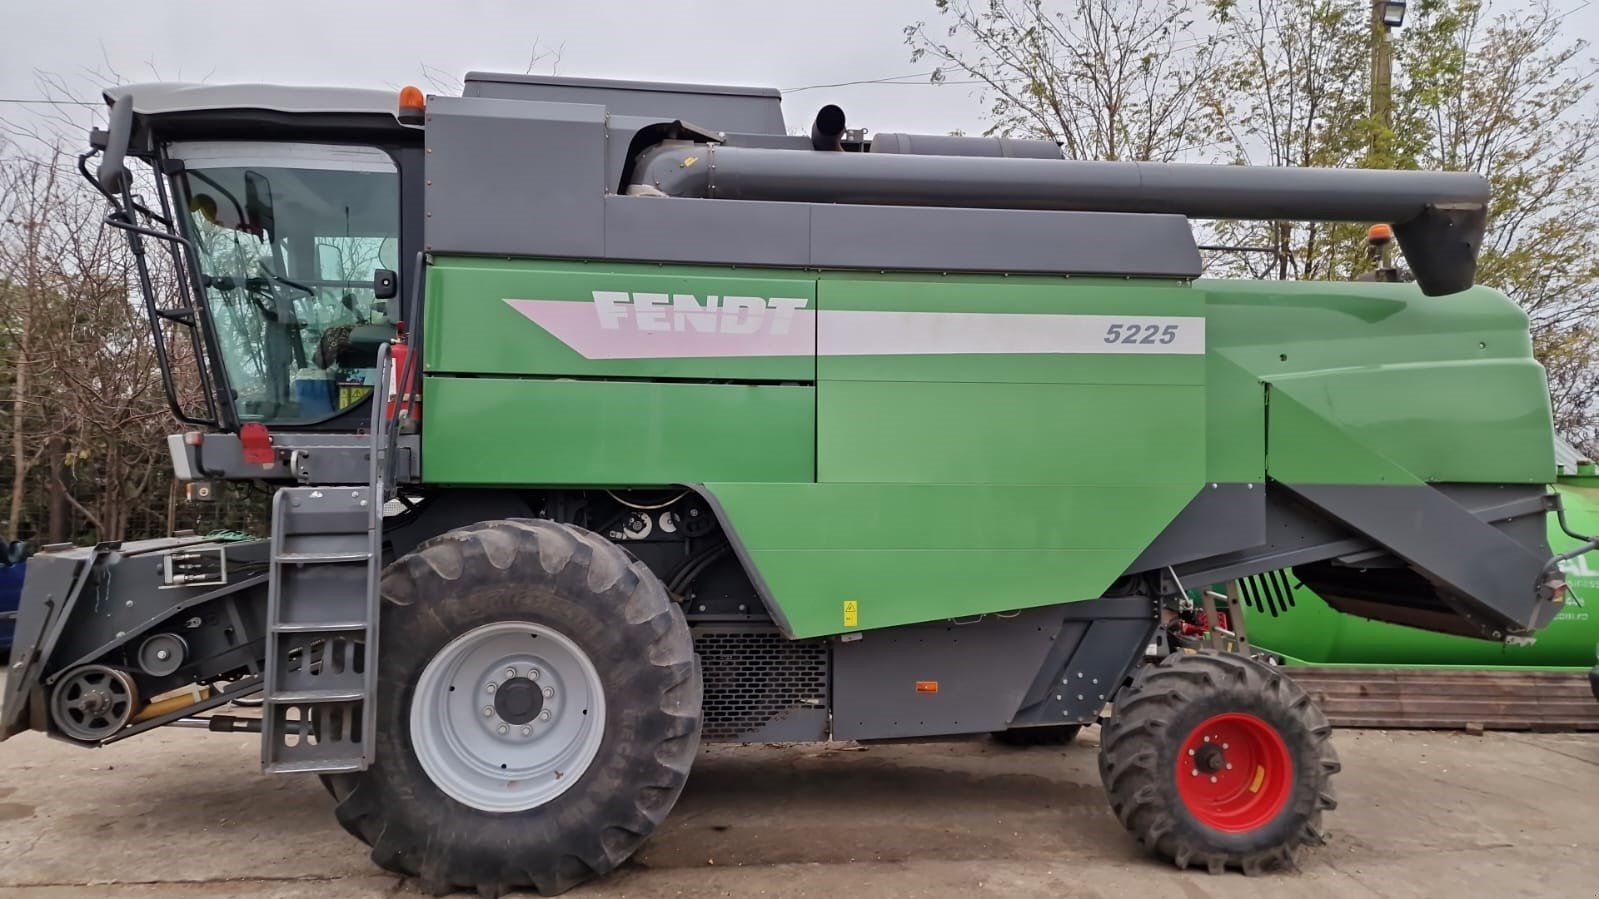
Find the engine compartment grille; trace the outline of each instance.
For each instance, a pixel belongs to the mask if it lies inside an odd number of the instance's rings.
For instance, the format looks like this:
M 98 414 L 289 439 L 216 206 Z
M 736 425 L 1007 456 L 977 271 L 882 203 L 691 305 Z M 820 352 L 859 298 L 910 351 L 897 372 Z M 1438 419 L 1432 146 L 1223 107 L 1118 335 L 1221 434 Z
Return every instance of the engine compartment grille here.
M 828 644 L 824 641 L 790 641 L 773 627 L 706 626 L 694 629 L 695 648 L 700 658 L 704 689 L 702 738 L 712 741 L 735 741 L 753 733 L 795 709 L 825 708 L 828 688 Z

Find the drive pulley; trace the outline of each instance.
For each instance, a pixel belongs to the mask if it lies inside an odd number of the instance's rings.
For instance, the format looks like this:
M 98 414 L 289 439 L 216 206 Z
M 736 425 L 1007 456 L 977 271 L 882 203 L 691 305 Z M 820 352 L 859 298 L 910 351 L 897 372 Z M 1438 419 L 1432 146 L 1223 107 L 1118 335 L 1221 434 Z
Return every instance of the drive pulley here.
M 102 665 L 87 665 L 65 674 L 52 693 L 50 708 L 53 721 L 63 734 L 72 739 L 88 742 L 98 742 L 114 734 L 127 724 L 138 707 L 137 689 L 131 677 L 124 672 Z

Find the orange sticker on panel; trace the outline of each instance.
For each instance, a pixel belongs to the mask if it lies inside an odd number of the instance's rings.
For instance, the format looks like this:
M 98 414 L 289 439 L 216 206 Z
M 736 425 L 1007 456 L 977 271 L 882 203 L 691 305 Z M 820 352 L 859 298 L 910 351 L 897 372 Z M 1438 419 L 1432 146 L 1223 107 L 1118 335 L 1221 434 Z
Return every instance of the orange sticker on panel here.
M 918 693 L 936 694 L 939 690 L 939 683 L 936 681 L 916 681 L 914 690 Z

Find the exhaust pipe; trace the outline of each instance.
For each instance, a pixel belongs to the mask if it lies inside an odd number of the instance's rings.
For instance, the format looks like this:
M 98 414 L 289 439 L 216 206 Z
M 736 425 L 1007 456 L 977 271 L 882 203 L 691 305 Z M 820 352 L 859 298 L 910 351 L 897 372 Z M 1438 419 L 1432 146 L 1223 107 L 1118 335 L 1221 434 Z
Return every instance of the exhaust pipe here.
M 846 119 L 844 111 L 838 106 L 830 104 L 824 106 L 818 111 L 811 130 L 811 143 L 814 149 L 820 151 L 842 151 L 842 137 L 846 127 Z

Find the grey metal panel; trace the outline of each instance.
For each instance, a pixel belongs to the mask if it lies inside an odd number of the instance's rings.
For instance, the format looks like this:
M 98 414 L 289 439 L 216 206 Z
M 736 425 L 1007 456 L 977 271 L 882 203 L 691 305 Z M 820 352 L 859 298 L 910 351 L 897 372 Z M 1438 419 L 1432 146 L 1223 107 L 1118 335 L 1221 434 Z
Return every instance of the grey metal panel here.
M 28 728 L 24 713 L 43 673 L 43 667 L 53 648 L 48 638 L 51 630 L 59 631 L 60 624 L 70 612 L 71 602 L 81 591 L 86 572 L 96 555 L 92 550 L 84 548 L 57 553 L 41 553 L 28 562 L 10 657 L 11 664 L 5 680 L 3 709 L 0 713 L 0 742 Z
M 789 742 L 818 742 L 826 740 L 828 735 L 828 711 L 823 708 L 794 708 L 758 729 L 725 742 L 750 743 Z
M 1195 278 L 1202 272 L 1201 260 L 1188 221 L 1180 216 L 1093 212 L 1070 212 L 815 204 L 811 219 L 811 263 L 819 267 L 1106 274 Z
M 1202 487 L 1194 497 L 1127 569 L 1128 573 L 1147 571 L 1232 552 L 1241 547 L 1255 547 L 1266 543 L 1266 502 L 1267 486 L 1264 482 L 1247 484 L 1213 483 Z
M 1544 622 L 1559 607 L 1539 600 L 1537 594 L 1543 570 L 1550 557 L 1546 542 L 1532 547 L 1509 536 L 1430 485 L 1333 485 L 1285 484 L 1288 490 L 1400 557 L 1442 589 L 1462 613 L 1497 629 L 1520 631 Z
M 604 199 L 606 257 L 611 259 L 802 267 L 811 263 L 811 206 L 799 204 L 612 196 Z
M 437 98 L 430 104 L 427 132 L 424 246 L 428 251 L 497 255 L 598 257 L 604 254 L 603 196 L 605 189 L 605 110 L 604 106 L 472 98 Z
M 983 732 L 1004 729 L 1018 708 L 1062 626 L 1062 605 L 1018 611 L 1013 617 L 987 616 L 968 624 L 944 623 L 898 627 L 863 633 L 860 640 L 835 645 L 833 657 L 833 714 L 835 739 L 879 739 Z M 937 681 L 938 692 L 917 692 L 917 681 Z
M 1266 485 L 1266 540 L 1260 544 L 1240 545 L 1238 549 L 1184 562 L 1168 561 L 1152 554 L 1141 555 L 1139 561 L 1149 569 L 1170 565 L 1185 583 L 1197 585 L 1212 584 L 1260 573 L 1376 549 L 1377 544 L 1293 497 L 1289 492 L 1274 483 Z M 1227 525 L 1228 509 L 1212 506 L 1204 516 L 1196 515 L 1184 522 L 1184 529 L 1202 530 L 1208 525 L 1223 533 Z
M 1061 724 L 1087 724 L 1095 721 L 1127 674 L 1143 655 L 1153 633 L 1157 619 L 1153 600 L 1143 600 L 1145 614 L 1137 618 L 1110 618 L 1068 622 L 1067 634 L 1083 636 L 1071 642 L 1071 650 L 1062 665 L 1054 653 L 1041 669 L 1028 703 L 1016 713 L 1011 726 L 1035 726 Z
M 531 75 L 469 72 L 465 80 L 463 96 L 604 105 L 614 115 L 649 116 L 662 121 L 682 120 L 711 130 L 786 134 L 778 90 L 766 88 Z

